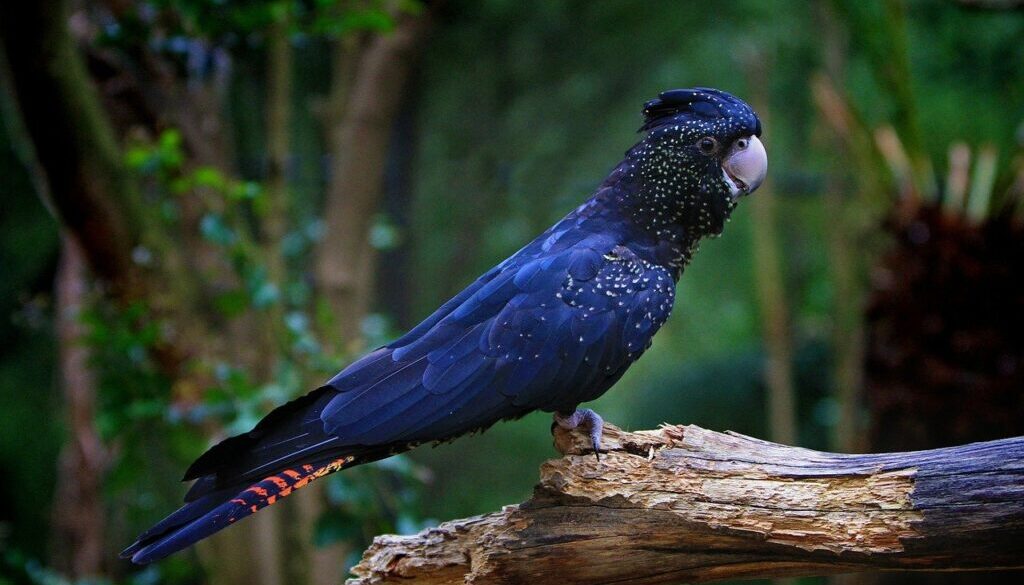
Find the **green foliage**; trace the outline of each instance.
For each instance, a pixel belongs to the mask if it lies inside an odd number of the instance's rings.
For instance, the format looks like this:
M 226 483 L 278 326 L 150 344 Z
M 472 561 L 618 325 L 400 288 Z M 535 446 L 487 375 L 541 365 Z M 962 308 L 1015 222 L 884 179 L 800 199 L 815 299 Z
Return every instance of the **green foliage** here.
M 313 315 L 330 320 L 330 315 L 318 315 L 327 309 L 316 305 L 301 271 L 288 271 L 275 281 L 269 266 L 270 257 L 254 220 L 267 214 L 265 191 L 257 182 L 236 180 L 211 167 L 187 167 L 179 134 L 169 129 L 151 144 L 136 144 L 127 151 L 127 161 L 148 188 L 147 194 L 167 210 L 168 227 L 178 230 L 194 229 L 215 248 L 230 273 L 198 276 L 216 284 L 212 307 L 225 321 L 246 321 L 271 335 L 271 342 L 260 347 L 275 359 L 268 375 L 261 376 L 248 365 L 223 357 L 213 362 L 198 361 L 190 367 L 210 373 L 211 385 L 185 396 L 154 376 L 147 356 L 160 339 L 160 327 L 144 320 L 150 313 L 143 306 L 133 306 L 120 313 L 90 317 L 90 345 L 96 352 L 97 366 L 110 373 L 102 388 L 104 408 L 100 427 L 114 430 L 140 449 L 129 448 L 117 466 L 139 472 L 147 467 L 133 454 L 154 447 L 139 439 L 139 433 L 158 428 L 170 439 L 164 447 L 182 446 L 170 458 L 184 462 L 198 454 L 212 425 L 227 436 L 249 431 L 268 410 L 310 389 L 318 377 L 334 374 L 351 356 L 334 355 L 318 339 Z M 381 531 L 420 527 L 418 493 L 426 471 L 400 458 L 333 476 L 328 485 L 332 500 L 337 504 L 317 523 L 316 542 L 322 545 L 348 539 L 356 550 Z M 300 264 L 308 262 L 310 252 L 322 230 L 316 222 L 296 226 L 285 235 L 281 251 L 285 258 Z M 378 249 L 390 249 L 400 242 L 399 230 L 386 216 L 378 216 L 371 236 Z M 386 319 L 368 319 L 367 339 L 380 342 L 394 334 Z M 197 226 L 180 225 L 181 207 L 187 203 L 201 210 Z M 114 476 L 124 475 L 113 485 L 124 486 L 141 481 L 135 472 L 127 476 L 115 470 Z
M 72 582 L 52 569 L 46 566 L 37 559 L 29 557 L 17 550 L 9 549 L 0 553 L 0 585 L 72 585 Z
M 157 373 L 150 359 L 151 351 L 160 338 L 158 324 L 150 320 L 146 306 L 137 302 L 121 311 L 98 304 L 81 316 L 88 330 L 85 342 L 90 348 L 93 368 L 100 373 L 100 412 L 97 424 L 101 437 L 109 441 L 131 428 L 147 424 L 152 419 L 162 417 L 166 404 L 167 383 Z
M 359 31 L 390 32 L 394 29 L 394 20 L 383 8 L 383 2 L 369 8 L 358 8 L 338 11 L 339 2 L 328 0 L 319 0 L 315 3 L 318 9 L 313 12 L 311 31 L 318 34 L 339 37 Z
M 396 2 L 373 0 L 356 4 L 341 0 L 151 0 L 133 5 L 120 14 L 114 25 L 105 28 L 97 41 L 102 45 L 132 52 L 142 43 L 154 45 L 165 55 L 176 55 L 184 59 L 207 43 L 232 49 L 258 40 L 274 25 L 286 25 L 290 34 L 320 36 L 334 38 L 361 32 L 391 32 L 395 25 L 395 13 L 419 14 L 423 5 L 417 0 L 403 0 Z
M 58 256 L 59 238 L 55 224 L 39 200 L 31 196 L 34 186 L 16 152 L 8 123 L 0 123 L 0 194 L 3 200 L 3 211 L 0 215 L 0 406 L 0 473 L 5 479 L 0 488 L 0 554 L 14 546 L 28 555 L 40 556 L 46 552 L 47 533 L 39 528 L 49 522 L 49 503 L 53 494 L 52 472 L 64 433 L 60 417 L 53 414 L 60 409 L 60 396 L 53 384 L 56 345 L 53 338 L 50 289 L 52 272 Z M 0 568 L 0 581 L 7 572 Z
M 144 174 L 167 176 L 180 170 L 185 161 L 185 157 L 182 147 L 182 136 L 177 130 L 167 130 L 161 134 L 155 145 L 137 145 L 128 149 L 125 156 L 125 161 L 128 167 Z

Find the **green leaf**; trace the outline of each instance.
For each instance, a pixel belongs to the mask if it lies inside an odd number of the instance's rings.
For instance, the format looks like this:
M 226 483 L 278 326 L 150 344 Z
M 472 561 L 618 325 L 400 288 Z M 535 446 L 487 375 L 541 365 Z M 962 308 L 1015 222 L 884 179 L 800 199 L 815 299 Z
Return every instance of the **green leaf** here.
M 163 132 L 159 139 L 158 150 L 163 168 L 178 168 L 184 163 L 184 154 L 182 148 L 182 138 L 180 132 L 175 129 L 168 129 Z
M 129 148 L 125 156 L 126 165 L 133 169 L 141 169 L 149 163 L 152 157 L 150 149 L 139 146 L 134 146 Z
M 227 182 L 224 176 L 218 169 L 208 166 L 204 166 L 195 170 L 193 174 L 193 179 L 196 186 L 207 187 L 218 190 L 225 190 Z
M 163 400 L 136 400 L 127 406 L 125 411 L 129 418 L 139 420 L 157 419 L 161 417 L 167 405 Z
M 262 199 L 263 189 L 259 183 L 248 181 L 236 183 L 228 192 L 229 199 L 236 201 L 257 201 Z
M 239 289 L 223 293 L 215 297 L 214 302 L 215 308 L 222 314 L 228 317 L 236 317 L 242 314 L 248 308 L 249 302 L 249 297 L 245 291 Z
M 395 21 L 387 11 L 372 9 L 347 10 L 339 14 L 328 14 L 319 16 L 313 26 L 314 32 L 340 36 L 357 31 L 381 32 L 385 33 L 393 31 L 395 27 Z

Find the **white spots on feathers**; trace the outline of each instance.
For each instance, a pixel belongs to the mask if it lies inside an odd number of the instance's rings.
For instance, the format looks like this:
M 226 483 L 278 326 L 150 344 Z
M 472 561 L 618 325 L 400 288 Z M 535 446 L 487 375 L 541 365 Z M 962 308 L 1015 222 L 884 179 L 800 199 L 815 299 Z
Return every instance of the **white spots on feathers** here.
M 674 303 L 675 281 L 669 268 L 640 257 L 624 246 L 616 246 L 614 250 L 601 256 L 599 269 L 592 278 L 581 280 L 568 275 L 560 292 L 555 295 L 569 306 L 581 310 L 577 318 L 584 320 L 608 311 L 626 311 L 640 317 L 630 326 L 636 329 L 655 331 L 662 326 L 670 315 Z

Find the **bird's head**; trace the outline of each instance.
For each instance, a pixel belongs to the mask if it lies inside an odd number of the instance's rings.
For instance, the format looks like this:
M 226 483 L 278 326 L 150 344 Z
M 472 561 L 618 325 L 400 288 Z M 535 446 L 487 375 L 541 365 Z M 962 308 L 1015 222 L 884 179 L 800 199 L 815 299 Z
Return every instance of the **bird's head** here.
M 645 122 L 641 130 L 647 134 L 628 154 L 640 182 L 644 213 L 651 220 L 668 219 L 704 235 L 718 234 L 739 198 L 756 190 L 764 180 L 767 170 L 766 150 L 760 140 L 761 124 L 756 114 L 745 102 L 723 91 L 706 88 L 668 90 L 644 105 Z

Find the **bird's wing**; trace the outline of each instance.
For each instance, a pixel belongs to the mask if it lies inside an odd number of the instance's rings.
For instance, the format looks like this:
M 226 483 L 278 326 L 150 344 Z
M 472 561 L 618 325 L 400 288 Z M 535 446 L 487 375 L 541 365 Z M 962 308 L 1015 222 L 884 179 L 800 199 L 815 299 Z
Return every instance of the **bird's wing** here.
M 441 440 L 486 427 L 503 418 L 516 417 L 535 409 L 567 410 L 604 392 L 648 346 L 651 338 L 671 310 L 674 282 L 666 270 L 643 262 L 627 249 L 605 240 L 578 243 L 570 249 L 509 265 L 415 338 L 407 338 L 369 354 L 330 382 L 339 392 L 320 413 L 326 431 L 346 444 L 373 445 Z

